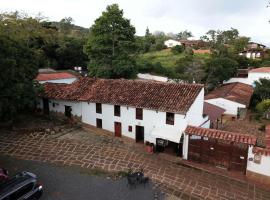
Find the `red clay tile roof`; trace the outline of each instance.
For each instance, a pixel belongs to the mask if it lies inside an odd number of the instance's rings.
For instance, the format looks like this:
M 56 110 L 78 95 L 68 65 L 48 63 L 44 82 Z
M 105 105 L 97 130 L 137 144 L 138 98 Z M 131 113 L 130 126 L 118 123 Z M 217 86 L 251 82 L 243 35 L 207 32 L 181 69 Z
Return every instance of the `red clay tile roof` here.
M 143 108 L 178 113 L 186 113 L 189 109 L 200 92 L 203 88 L 203 85 L 197 84 L 188 84 L 168 83 L 148 81 L 136 80 L 114 79 L 104 79 L 82 78 L 68 85 L 64 84 L 57 84 L 49 83 L 45 84 L 45 92 L 44 97 L 55 99 L 61 99 L 83 101 L 102 103 L 106 103 L 116 105 L 123 105 Z
M 225 131 L 215 129 L 199 128 L 201 127 L 188 126 L 185 131 L 186 134 L 190 135 L 194 135 L 206 137 L 223 140 L 230 141 L 238 143 L 242 143 L 251 145 L 255 145 L 256 143 L 257 138 L 253 135 L 237 133 Z
M 231 83 L 225 84 L 220 87 L 219 87 L 212 91 L 208 94 L 205 97 L 206 100 L 211 99 L 219 98 L 223 98 L 231 101 L 238 102 L 238 103 L 246 105 L 248 108 L 250 101 L 251 97 L 253 93 L 253 87 L 249 85 L 241 83 L 235 82 L 237 83 Z
M 41 96 L 52 99 L 58 99 L 65 100 L 78 101 L 78 100 L 85 91 L 91 86 L 94 81 L 94 79 L 81 78 L 71 84 L 57 83 L 46 83 L 43 85 L 44 89 L 44 93 L 43 95 L 39 95 Z
M 258 147 L 254 147 L 252 151 L 254 154 L 265 155 L 266 156 L 270 156 L 270 148 L 264 148 Z
M 37 81 L 45 81 L 52 80 L 63 79 L 76 78 L 76 76 L 72 74 L 65 72 L 60 72 L 56 73 L 39 73 L 37 77 L 36 78 Z
M 217 120 L 218 118 L 222 116 L 222 115 L 225 111 L 226 110 L 222 108 L 212 104 L 205 102 L 204 101 L 203 114 L 210 116 L 209 117 L 209 118 L 212 122 Z
M 251 73 L 270 73 L 270 67 L 263 67 L 259 68 L 256 68 L 249 71 Z

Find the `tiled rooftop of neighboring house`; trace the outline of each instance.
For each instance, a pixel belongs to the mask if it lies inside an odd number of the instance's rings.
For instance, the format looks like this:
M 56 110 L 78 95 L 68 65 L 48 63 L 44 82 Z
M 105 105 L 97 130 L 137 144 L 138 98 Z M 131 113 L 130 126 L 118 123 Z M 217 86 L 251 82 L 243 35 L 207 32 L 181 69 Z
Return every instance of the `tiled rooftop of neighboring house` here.
M 270 73 L 270 67 L 263 67 L 259 68 L 256 68 L 249 71 L 249 73 Z
M 185 131 L 186 134 L 190 135 L 194 135 L 211 138 L 229 141 L 238 143 L 242 143 L 251 145 L 255 145 L 256 143 L 256 136 L 247 134 L 243 134 L 239 133 L 225 131 L 214 129 L 203 128 L 191 126 L 188 126 Z
M 212 104 L 205 102 L 204 101 L 203 114 L 210 116 L 209 117 L 209 118 L 211 121 L 212 122 L 216 121 L 219 117 L 220 118 L 225 111 L 226 110 L 222 108 Z
M 78 80 L 69 85 L 49 83 L 45 84 L 45 94 L 44 96 L 48 98 L 74 100 L 91 102 L 102 103 L 106 103 L 116 105 L 130 106 L 155 110 L 178 113 L 186 113 L 189 109 L 200 92 L 203 88 L 203 85 L 197 84 L 189 84 L 169 83 L 148 81 L 136 80 L 114 79 L 98 79 L 85 77 Z
M 37 77 L 36 78 L 37 81 L 43 81 L 54 80 L 63 79 L 76 78 L 76 76 L 70 73 L 64 72 L 59 72 L 55 73 L 39 73 Z
M 231 83 L 225 84 L 219 87 L 212 91 L 208 94 L 205 97 L 206 100 L 211 99 L 219 98 L 223 98 L 229 100 L 242 104 L 249 106 L 250 100 L 253 93 L 253 87 L 249 85 L 241 83 L 235 82 L 237 83 Z

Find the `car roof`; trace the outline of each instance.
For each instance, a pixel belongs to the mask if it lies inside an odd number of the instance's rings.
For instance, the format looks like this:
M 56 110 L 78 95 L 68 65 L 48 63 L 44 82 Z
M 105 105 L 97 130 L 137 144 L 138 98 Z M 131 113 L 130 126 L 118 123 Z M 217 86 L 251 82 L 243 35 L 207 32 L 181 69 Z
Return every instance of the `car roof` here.
M 21 172 L 17 174 L 10 179 L 1 184 L 0 185 L 0 198 L 4 197 L 11 192 L 18 189 L 26 184 L 33 182 L 35 182 L 37 177 L 33 174 L 29 172 Z

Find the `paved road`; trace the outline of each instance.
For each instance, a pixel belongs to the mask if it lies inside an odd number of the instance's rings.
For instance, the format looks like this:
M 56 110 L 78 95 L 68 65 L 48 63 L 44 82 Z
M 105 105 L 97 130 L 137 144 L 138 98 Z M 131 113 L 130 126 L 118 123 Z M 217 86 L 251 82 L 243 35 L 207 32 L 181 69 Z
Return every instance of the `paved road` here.
M 158 190 L 153 188 L 151 183 L 144 188 L 143 186 L 138 186 L 133 189 L 127 188 L 127 183 L 125 178 L 116 180 L 108 179 L 106 175 L 93 176 L 91 171 L 73 167 L 60 167 L 51 165 L 47 163 L 43 163 L 35 161 L 26 161 L 4 156 L 0 156 L 0 166 L 8 169 L 11 175 L 23 170 L 32 172 L 38 175 L 44 187 L 44 194 L 40 200 L 113 200 L 149 200 L 154 199 L 155 195 L 158 194 L 158 200 L 164 199 L 164 195 Z

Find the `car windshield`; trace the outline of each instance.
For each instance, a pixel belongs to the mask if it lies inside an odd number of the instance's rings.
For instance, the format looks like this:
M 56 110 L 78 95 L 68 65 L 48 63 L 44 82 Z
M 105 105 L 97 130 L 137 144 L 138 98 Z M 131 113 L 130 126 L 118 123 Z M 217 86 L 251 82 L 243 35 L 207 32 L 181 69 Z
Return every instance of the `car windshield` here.
M 29 178 L 30 176 L 24 173 L 19 173 L 17 174 L 10 179 L 0 184 L 0 193 L 3 193 L 9 189 L 11 188 L 9 187 L 13 187 L 20 183 L 21 183 Z

